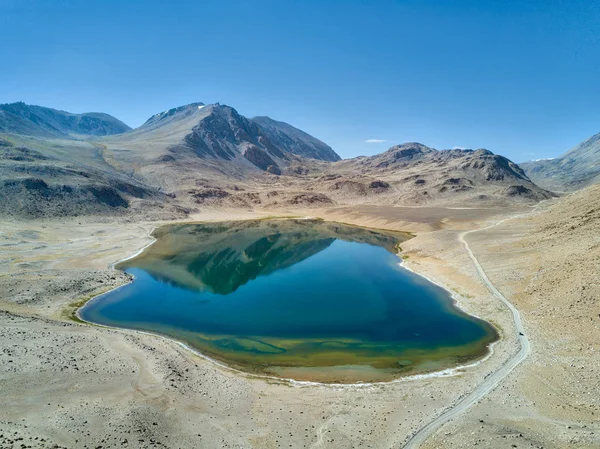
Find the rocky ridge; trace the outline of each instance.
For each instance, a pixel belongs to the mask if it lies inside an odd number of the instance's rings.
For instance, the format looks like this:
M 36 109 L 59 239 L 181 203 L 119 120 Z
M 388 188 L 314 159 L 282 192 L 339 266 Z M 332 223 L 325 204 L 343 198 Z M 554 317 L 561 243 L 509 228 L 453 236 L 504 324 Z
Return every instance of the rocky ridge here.
M 11 133 L 45 137 L 65 138 L 74 135 L 84 135 L 101 136 L 121 133 L 131 130 L 129 126 L 108 114 L 102 113 L 88 113 L 76 114 L 49 108 L 17 102 L 9 104 L 0 104 L 0 133 Z

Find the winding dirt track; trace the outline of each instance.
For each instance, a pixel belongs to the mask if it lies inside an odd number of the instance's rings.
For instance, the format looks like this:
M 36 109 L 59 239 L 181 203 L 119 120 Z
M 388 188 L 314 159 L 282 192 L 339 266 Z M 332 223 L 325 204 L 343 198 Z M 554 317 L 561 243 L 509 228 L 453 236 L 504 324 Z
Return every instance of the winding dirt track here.
M 519 311 L 508 300 L 492 283 L 488 277 L 466 241 L 465 237 L 469 234 L 486 230 L 495 227 L 508 220 L 517 217 L 512 217 L 500 221 L 488 227 L 464 232 L 459 235 L 459 239 L 464 246 L 480 277 L 491 293 L 506 305 L 512 314 L 516 332 L 520 333 L 519 339 L 520 345 L 520 350 L 503 363 L 499 368 L 472 391 L 427 424 L 414 433 L 409 440 L 405 443 L 404 448 L 418 448 L 432 434 L 440 427 L 456 417 L 491 391 L 519 365 L 530 354 L 530 344 L 523 327 Z

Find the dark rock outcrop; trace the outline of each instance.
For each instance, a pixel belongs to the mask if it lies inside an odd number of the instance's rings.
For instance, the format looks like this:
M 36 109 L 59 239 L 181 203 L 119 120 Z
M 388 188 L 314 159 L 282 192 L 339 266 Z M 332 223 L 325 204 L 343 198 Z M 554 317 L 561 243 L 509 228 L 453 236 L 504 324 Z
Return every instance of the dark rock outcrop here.
M 75 216 L 85 214 L 98 213 L 109 214 L 122 213 L 129 205 L 128 201 L 113 187 L 105 185 L 80 185 L 50 184 L 40 178 L 25 178 L 23 179 L 5 179 L 0 186 L 0 213 L 5 216 L 12 216 L 28 218 L 35 218 L 47 216 Z
M 331 205 L 335 203 L 327 196 L 323 194 L 317 193 L 302 193 L 293 196 L 292 198 L 287 201 L 289 204 L 296 205 L 302 205 L 306 206 L 315 205 Z
M 254 145 L 250 145 L 244 149 L 243 156 L 250 162 L 257 167 L 263 170 L 270 170 L 271 173 L 277 174 L 281 174 L 279 168 L 273 159 L 264 151 Z

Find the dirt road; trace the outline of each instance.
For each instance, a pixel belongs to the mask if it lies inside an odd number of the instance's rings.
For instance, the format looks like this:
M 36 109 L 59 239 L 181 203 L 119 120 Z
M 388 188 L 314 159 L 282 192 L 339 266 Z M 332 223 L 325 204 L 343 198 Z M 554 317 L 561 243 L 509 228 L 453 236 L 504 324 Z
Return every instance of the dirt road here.
M 499 225 L 504 222 L 515 217 L 511 217 L 484 228 L 468 231 L 459 234 L 459 239 L 464 246 L 469 257 L 476 268 L 479 275 L 486 286 L 494 296 L 504 303 L 511 312 L 516 330 L 519 334 L 520 349 L 494 372 L 472 391 L 412 435 L 404 447 L 408 449 L 417 448 L 433 433 L 440 427 L 460 414 L 491 391 L 519 365 L 530 354 L 530 344 L 522 324 L 520 313 L 512 304 L 492 283 L 472 251 L 465 237 L 469 234 L 486 230 Z

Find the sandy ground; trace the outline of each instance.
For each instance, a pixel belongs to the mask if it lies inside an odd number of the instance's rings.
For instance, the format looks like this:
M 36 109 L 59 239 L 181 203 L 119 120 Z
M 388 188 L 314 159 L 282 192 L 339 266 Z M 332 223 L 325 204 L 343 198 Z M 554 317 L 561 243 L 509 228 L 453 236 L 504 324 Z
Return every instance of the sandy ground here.
M 135 252 L 149 242 L 148 232 L 158 223 L 108 223 L 65 221 L 0 222 L 0 427 L 0 447 L 174 447 L 287 447 L 376 448 L 401 446 L 408 436 L 468 392 L 518 349 L 510 313 L 486 290 L 457 237 L 460 231 L 482 227 L 520 211 L 367 206 L 314 211 L 289 211 L 294 215 L 311 215 L 354 224 L 415 232 L 418 236 L 402 245 L 407 265 L 450 288 L 458 297 L 461 307 L 496 324 L 503 336 L 488 360 L 454 375 L 367 386 L 310 386 L 261 379 L 232 372 L 194 354 L 174 342 L 156 336 L 79 324 L 67 318 L 73 304 L 127 281 L 125 276 L 109 268 L 110 264 Z M 497 286 L 522 309 L 534 352 L 500 387 L 458 419 L 446 425 L 426 442 L 427 447 L 574 447 L 600 447 L 600 429 L 594 426 L 594 410 L 598 416 L 599 342 L 592 340 L 600 319 L 590 315 L 582 304 L 577 313 L 565 314 L 561 304 L 539 291 L 536 303 L 529 302 L 528 288 L 546 288 L 539 269 L 549 262 L 555 268 L 565 257 L 558 247 L 540 257 L 540 248 L 520 242 L 540 228 L 539 220 L 521 219 L 518 227 L 512 222 L 484 233 L 472 234 L 472 247 Z M 257 214 L 233 212 L 213 212 L 194 217 L 197 221 L 248 218 Z M 585 332 L 580 325 L 581 317 L 589 318 Z
M 521 312 L 533 352 L 499 387 L 458 419 L 442 428 L 427 444 L 428 448 L 490 447 L 549 448 L 599 448 L 600 442 L 600 185 L 564 198 L 555 204 L 524 218 L 508 221 L 495 228 L 471 235 L 470 243 L 492 282 L 507 295 Z

